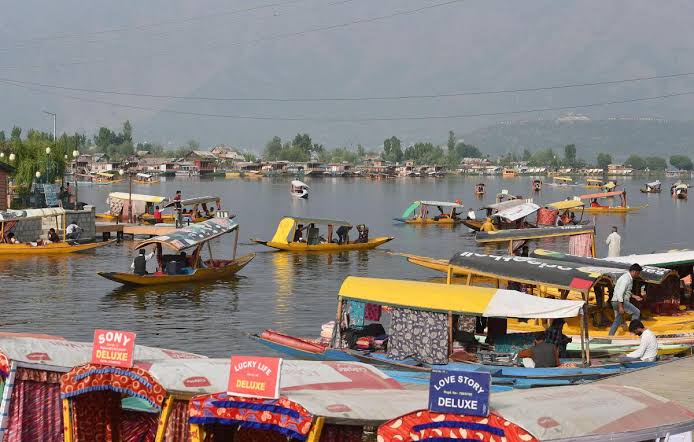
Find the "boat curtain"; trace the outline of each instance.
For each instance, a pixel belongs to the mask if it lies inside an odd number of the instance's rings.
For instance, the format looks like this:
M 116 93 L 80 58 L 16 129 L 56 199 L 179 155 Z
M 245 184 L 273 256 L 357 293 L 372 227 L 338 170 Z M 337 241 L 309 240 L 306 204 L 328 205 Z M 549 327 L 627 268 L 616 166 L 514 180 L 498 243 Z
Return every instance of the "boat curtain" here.
M 570 237 L 569 244 L 569 254 L 577 256 L 592 257 L 593 236 L 592 232 L 588 234 L 574 235 Z
M 430 364 L 448 364 L 448 318 L 447 314 L 400 308 L 393 308 L 391 312 L 391 320 L 388 349 L 388 357 L 397 360 L 401 360 L 413 357 L 422 362 Z
M 120 442 L 154 442 L 156 435 L 159 414 L 150 413 L 139 411 L 123 410 L 121 415 L 120 428 Z
M 115 392 L 104 390 L 102 391 L 94 391 L 89 393 L 76 396 L 71 399 L 72 405 L 73 427 L 73 442 L 89 442 L 93 441 L 106 442 L 119 441 L 118 428 L 118 424 L 120 411 L 121 395 Z
M 165 439 L 166 442 L 187 442 L 189 439 L 189 433 L 190 427 L 188 423 L 188 402 L 183 400 L 174 400 L 174 402 L 166 424 Z
M 323 427 L 320 437 L 320 442 L 362 442 L 363 427 L 359 426 L 350 426 L 327 424 Z
M 41 370 L 18 368 L 12 393 L 7 428 L 4 439 L 5 442 L 20 441 L 35 442 L 63 442 L 62 407 L 60 397 L 60 373 L 49 372 Z
M 118 217 L 121 216 L 121 215 L 124 210 L 124 204 L 123 200 L 115 198 L 108 198 L 108 202 L 109 210 L 110 215 Z

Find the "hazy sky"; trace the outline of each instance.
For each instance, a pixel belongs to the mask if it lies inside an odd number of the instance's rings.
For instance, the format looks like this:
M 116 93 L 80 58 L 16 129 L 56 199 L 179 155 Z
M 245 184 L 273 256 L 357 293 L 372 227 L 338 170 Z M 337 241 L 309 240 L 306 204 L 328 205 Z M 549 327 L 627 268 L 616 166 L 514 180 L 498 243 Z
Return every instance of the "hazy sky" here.
M 468 116 L 550 107 L 562 107 L 694 91 L 694 76 L 591 87 L 425 99 L 338 101 L 276 101 L 290 98 L 371 97 L 424 95 L 526 88 L 694 72 L 694 4 L 690 1 L 601 0 L 463 0 L 444 5 L 448 0 L 223 0 L 76 1 L 25 0 L 21 2 L 2 2 L 0 21 L 0 129 L 21 126 L 51 129 L 51 120 L 41 110 L 58 112 L 58 130 L 93 132 L 101 125 L 117 127 L 126 119 L 132 120 L 136 139 L 176 145 L 195 138 L 205 147 L 219 142 L 259 151 L 274 134 L 287 138 L 304 131 L 328 146 L 378 145 L 389 135 L 398 135 L 407 142 L 424 139 L 444 143 L 449 129 L 461 134 L 499 121 L 556 117 L 561 111 L 475 117 Z M 648 115 L 690 121 L 694 94 L 674 98 L 576 110 L 595 118 Z M 275 101 L 235 101 L 142 97 L 51 88 L 26 83 L 137 94 L 223 98 L 269 98 Z M 187 112 L 211 116 L 194 116 L 161 111 Z M 26 82 L 20 87 L 7 80 Z M 461 118 L 428 118 L 457 115 Z

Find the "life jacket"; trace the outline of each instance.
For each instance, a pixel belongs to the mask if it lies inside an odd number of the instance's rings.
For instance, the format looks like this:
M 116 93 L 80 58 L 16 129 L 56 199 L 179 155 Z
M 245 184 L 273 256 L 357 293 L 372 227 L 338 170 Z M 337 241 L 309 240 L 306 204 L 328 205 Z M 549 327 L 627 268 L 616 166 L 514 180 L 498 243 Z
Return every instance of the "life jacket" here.
M 145 275 L 147 274 L 146 265 L 146 260 L 144 256 L 143 255 L 139 255 L 135 257 L 134 262 L 134 274 L 139 275 Z

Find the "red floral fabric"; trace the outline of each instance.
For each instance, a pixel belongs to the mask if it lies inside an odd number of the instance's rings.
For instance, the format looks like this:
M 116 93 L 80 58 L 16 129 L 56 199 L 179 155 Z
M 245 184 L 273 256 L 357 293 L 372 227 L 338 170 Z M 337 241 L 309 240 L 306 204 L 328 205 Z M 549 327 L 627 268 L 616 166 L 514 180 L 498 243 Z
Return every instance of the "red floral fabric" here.
M 421 410 L 389 421 L 381 425 L 378 430 L 377 441 L 381 442 L 397 440 L 405 442 L 410 441 L 426 441 L 434 438 L 439 441 L 448 439 L 452 441 L 460 439 L 475 440 L 489 442 L 504 440 L 508 442 L 537 442 L 536 438 L 520 427 L 492 413 L 487 417 L 479 417 L 437 413 L 426 410 Z
M 59 386 L 57 381 L 59 374 L 40 370 L 18 368 L 10 402 L 8 425 L 4 438 L 5 442 L 23 441 L 32 442 L 63 442 L 63 432 L 62 411 Z
M 86 393 L 105 390 L 109 390 L 148 401 L 152 406 L 160 410 L 166 395 L 165 389 L 145 370 L 135 367 L 127 369 L 90 364 L 86 364 L 73 369 L 61 377 L 61 397 L 66 398 L 78 396 Z
M 10 363 L 6 355 L 1 352 L 0 353 L 0 374 L 3 378 L 7 378 L 9 375 L 10 367 Z
M 313 417 L 306 409 L 284 397 L 274 400 L 230 396 L 224 393 L 196 396 L 189 403 L 189 423 L 208 425 L 220 424 L 225 425 L 239 425 L 243 428 L 247 428 L 277 432 L 296 440 L 305 440 L 312 424 Z

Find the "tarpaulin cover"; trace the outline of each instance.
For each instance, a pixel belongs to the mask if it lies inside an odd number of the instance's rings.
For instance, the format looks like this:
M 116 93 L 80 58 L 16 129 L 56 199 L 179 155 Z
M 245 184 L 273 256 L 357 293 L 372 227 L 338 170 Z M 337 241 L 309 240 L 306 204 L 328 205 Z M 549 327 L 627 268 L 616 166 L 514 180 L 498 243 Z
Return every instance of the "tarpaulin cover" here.
M 197 396 L 191 399 L 189 407 L 189 422 L 193 424 L 217 425 L 233 425 L 243 428 L 248 428 L 278 432 L 290 438 L 302 441 L 306 439 L 311 427 L 313 416 L 302 406 L 284 397 L 275 400 L 230 396 L 225 393 L 217 393 L 212 395 Z
M 168 234 L 157 236 L 139 243 L 136 248 L 142 248 L 154 244 L 161 244 L 176 251 L 180 251 L 188 249 L 232 231 L 238 228 L 238 224 L 234 221 L 228 218 L 213 218 L 200 223 L 190 225 L 186 227 L 178 229 Z
M 609 275 L 615 280 L 619 278 L 622 274 L 627 272 L 632 263 L 615 262 L 611 259 L 604 259 L 571 255 L 543 249 L 535 249 L 530 256 L 545 259 L 549 259 L 571 263 L 577 266 L 587 266 L 594 270 Z M 668 269 L 643 265 L 643 269 L 640 276 L 645 282 L 656 284 L 660 284 L 669 276 L 675 276 L 676 273 Z
M 513 199 L 515 200 L 510 200 L 492 204 L 482 207 L 485 209 L 489 209 L 499 211 L 508 209 L 525 203 L 526 201 L 522 199 Z
M 121 394 L 146 400 L 155 409 L 160 410 L 166 395 L 165 389 L 145 370 L 135 367 L 129 369 L 91 364 L 87 364 L 73 369 L 61 377 L 61 395 L 63 399 L 98 391 L 111 391 Z
M 525 202 L 522 204 L 520 204 L 513 207 L 500 210 L 492 216 L 502 218 L 508 221 L 516 221 L 526 217 L 530 215 L 540 209 L 539 205 L 533 203 Z
M 480 417 L 438 413 L 425 410 L 420 410 L 389 421 L 379 426 L 377 438 L 378 442 L 393 441 L 397 440 L 402 441 L 439 441 L 470 440 L 490 442 L 495 441 L 522 442 L 538 441 L 524 429 L 492 413 L 487 417 Z
M 218 204 L 221 202 L 220 197 L 210 196 L 204 196 L 202 197 L 197 197 L 179 200 L 180 201 L 172 201 L 163 207 L 166 208 L 172 207 L 178 204 L 181 204 L 181 206 L 192 206 L 196 204 L 210 203 L 214 202 Z
M 476 241 L 481 243 L 498 242 L 507 242 L 513 240 L 523 240 L 538 239 L 594 233 L 595 229 L 594 225 L 566 225 L 568 226 L 545 227 L 514 229 L 508 229 L 484 232 L 481 231 L 476 233 Z
M 688 250 L 676 250 L 678 251 L 636 255 L 629 255 L 607 258 L 611 261 L 631 264 L 638 263 L 643 266 L 645 265 L 659 267 L 664 267 L 669 268 L 680 265 L 689 265 L 694 264 L 694 251 Z
M 610 277 L 605 275 L 589 266 L 576 265 L 569 262 L 540 258 L 493 255 L 470 252 L 461 252 L 453 256 L 450 261 L 450 265 L 460 270 L 474 274 L 483 274 L 496 277 L 500 279 L 519 281 L 529 281 L 568 289 L 587 290 L 601 278 L 607 278 L 612 281 Z

